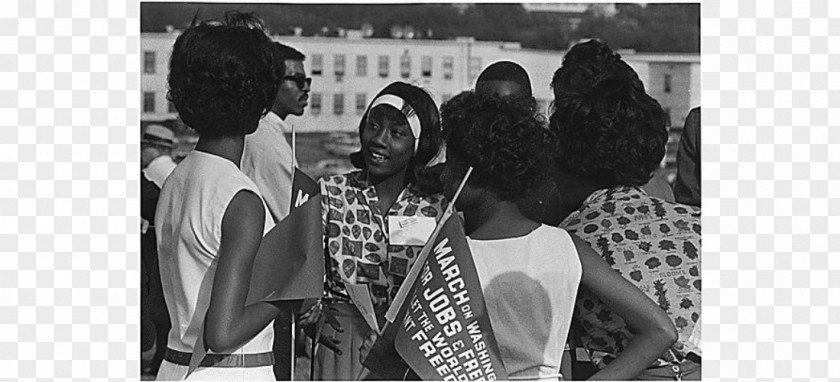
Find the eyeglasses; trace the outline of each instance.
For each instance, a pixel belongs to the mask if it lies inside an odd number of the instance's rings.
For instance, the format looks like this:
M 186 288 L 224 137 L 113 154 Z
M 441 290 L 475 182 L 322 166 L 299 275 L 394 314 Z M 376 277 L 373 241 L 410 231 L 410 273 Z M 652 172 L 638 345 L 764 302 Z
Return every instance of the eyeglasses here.
M 290 76 L 284 76 L 283 79 L 286 80 L 294 81 L 297 87 L 302 90 L 307 86 L 311 85 L 312 78 L 306 76 L 302 74 L 297 74 Z

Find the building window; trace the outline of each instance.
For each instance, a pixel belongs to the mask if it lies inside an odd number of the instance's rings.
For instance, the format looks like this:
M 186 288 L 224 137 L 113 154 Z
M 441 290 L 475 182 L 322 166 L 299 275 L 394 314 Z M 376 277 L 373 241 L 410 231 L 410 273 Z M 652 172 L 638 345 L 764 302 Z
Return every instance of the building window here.
M 447 56 L 443 58 L 443 75 L 445 79 L 450 80 L 453 78 L 454 66 L 454 60 L 452 56 Z
M 323 56 L 319 54 L 313 54 L 312 57 L 312 65 L 311 74 L 319 76 L 322 75 L 323 67 Z
M 144 51 L 144 73 L 150 74 L 154 74 L 156 71 L 156 53 L 153 51 Z
M 366 109 L 367 105 L 366 98 L 366 94 L 362 93 L 357 93 L 356 96 L 356 111 L 357 115 L 360 115 L 364 113 Z
M 334 110 L 334 114 L 338 115 L 342 115 L 344 112 L 344 94 L 342 93 L 336 93 L 338 94 L 334 94 L 334 100 L 333 104 Z
M 389 76 L 389 56 L 386 56 L 382 55 L 378 57 L 378 72 L 379 76 L 384 78 Z
M 410 77 L 411 67 L 411 58 L 406 51 L 400 58 L 400 72 L 402 77 L 404 78 L 408 78 Z
M 144 92 L 143 95 L 143 112 L 152 113 L 156 112 L 155 111 L 155 93 L 153 92 Z
M 175 107 L 173 102 L 169 101 L 168 102 L 168 112 L 171 113 L 177 113 L 177 111 Z
M 311 104 L 310 107 L 310 112 L 313 114 L 317 115 L 321 113 L 322 103 L 322 94 L 320 93 L 312 93 L 310 99 Z
M 367 75 L 367 68 L 368 64 L 366 55 L 358 55 L 357 57 L 356 64 L 357 62 L 356 69 L 356 75 L 360 77 L 366 77 Z
M 423 77 L 431 77 L 432 75 L 432 57 L 430 56 L 422 56 L 421 59 L 421 73 Z
M 664 77 L 664 92 L 666 93 L 670 93 L 671 91 L 671 80 L 672 78 L 670 74 L 665 74 Z
M 345 55 L 334 55 L 334 73 L 336 77 L 340 79 L 340 78 L 344 76 L 345 72 Z
M 470 82 L 473 82 L 480 72 L 482 68 L 482 61 L 481 57 L 471 57 L 469 61 L 469 74 Z

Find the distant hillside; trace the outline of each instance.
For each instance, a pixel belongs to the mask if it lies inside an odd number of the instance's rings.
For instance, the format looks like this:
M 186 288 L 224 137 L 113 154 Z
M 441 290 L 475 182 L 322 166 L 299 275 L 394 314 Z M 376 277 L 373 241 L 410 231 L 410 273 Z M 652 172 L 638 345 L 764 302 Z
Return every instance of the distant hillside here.
M 524 48 L 562 50 L 568 48 L 570 43 L 583 38 L 599 37 L 615 49 L 634 49 L 641 52 L 675 52 L 700 53 L 700 4 L 650 4 L 645 7 L 634 4 L 616 4 L 617 13 L 612 17 L 602 17 L 593 12 L 575 15 L 543 12 L 528 12 L 519 4 L 312 4 L 270 4 L 160 3 L 141 3 L 141 32 L 163 32 L 168 25 L 182 30 L 198 11 L 201 19 L 220 18 L 228 10 L 253 11 L 264 20 L 273 34 L 292 34 L 297 27 L 303 36 L 322 35 L 339 35 L 339 29 L 360 29 L 366 24 L 372 28 L 372 38 L 388 38 L 392 36 L 392 29 L 404 30 L 400 27 L 410 26 L 415 38 L 436 39 L 447 39 L 459 36 L 471 36 L 479 40 L 519 41 Z

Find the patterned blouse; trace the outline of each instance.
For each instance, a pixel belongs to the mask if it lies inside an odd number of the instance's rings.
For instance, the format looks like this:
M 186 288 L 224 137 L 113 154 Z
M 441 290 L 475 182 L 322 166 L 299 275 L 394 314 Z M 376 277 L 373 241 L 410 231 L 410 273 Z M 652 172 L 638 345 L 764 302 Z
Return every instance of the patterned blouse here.
M 616 270 L 659 305 L 673 321 L 679 334 L 677 341 L 670 351 L 660 357 L 658 365 L 673 363 L 691 351 L 701 354 L 688 340 L 701 313 L 701 221 L 699 208 L 670 203 L 648 195 L 638 187 L 618 187 L 595 191 L 583 203 L 580 209 L 569 215 L 559 226 L 582 238 Z M 576 302 L 575 319 L 583 329 L 582 345 L 589 350 L 594 364 L 602 368 L 622 352 L 633 335 L 622 318 L 608 309 L 604 303 L 584 288 L 581 288 Z
M 389 245 L 388 220 L 389 216 L 419 216 L 440 219 L 446 206 L 444 198 L 440 195 L 421 197 L 411 192 L 408 188 L 404 189 L 386 214 L 382 213 L 377 206 L 378 198 L 376 190 L 366 179 L 362 171 L 326 177 L 319 180 L 322 196 L 322 217 L 325 229 L 326 250 L 328 254 L 327 292 L 329 297 L 349 301 L 344 284 L 369 284 L 373 304 L 378 313 L 388 307 L 423 246 Z

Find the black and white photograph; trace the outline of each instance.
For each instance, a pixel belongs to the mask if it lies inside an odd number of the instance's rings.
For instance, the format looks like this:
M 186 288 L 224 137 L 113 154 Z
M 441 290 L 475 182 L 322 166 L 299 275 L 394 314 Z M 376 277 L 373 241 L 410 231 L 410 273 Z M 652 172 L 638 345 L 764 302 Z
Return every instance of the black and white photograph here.
M 139 375 L 145 380 L 701 380 L 702 355 L 700 135 L 701 107 L 701 3 L 375 3 L 359 4 L 140 2 L 140 181 L 140 324 Z

